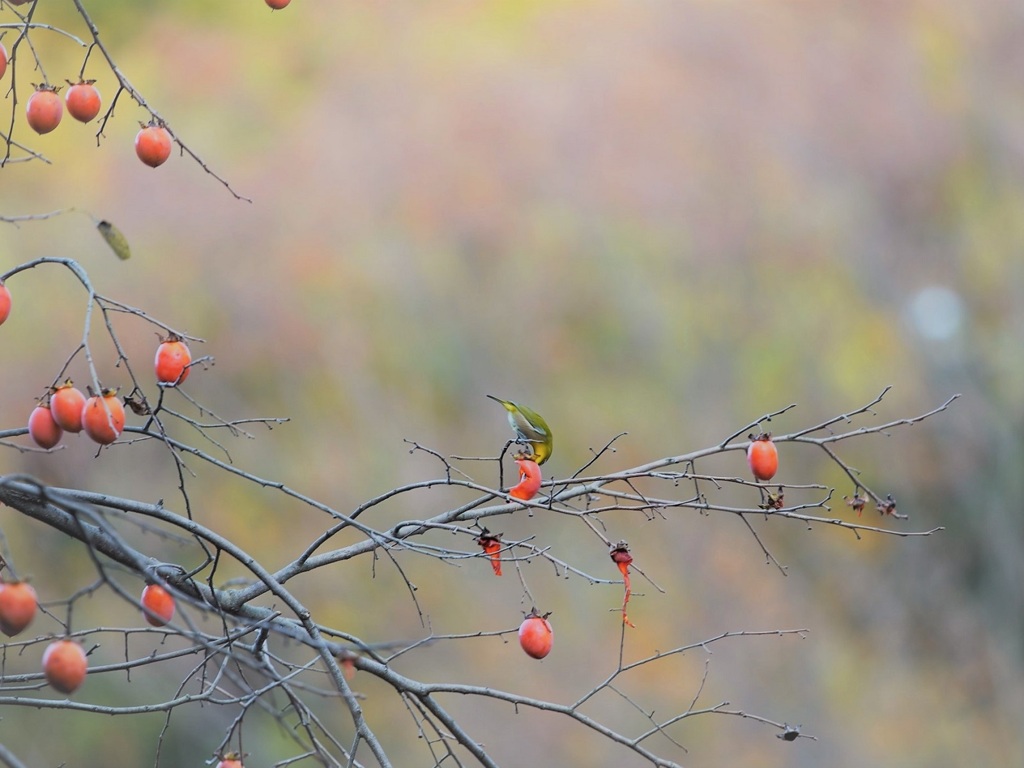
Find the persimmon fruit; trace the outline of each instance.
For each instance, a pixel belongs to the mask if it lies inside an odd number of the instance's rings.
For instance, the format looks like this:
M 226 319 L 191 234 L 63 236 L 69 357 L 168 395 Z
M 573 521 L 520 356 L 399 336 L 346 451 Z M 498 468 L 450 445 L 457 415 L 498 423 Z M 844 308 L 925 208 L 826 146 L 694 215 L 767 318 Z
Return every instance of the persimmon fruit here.
M 119 437 L 124 428 L 125 422 L 125 412 L 121 402 L 116 395 L 116 390 L 106 390 L 100 395 L 91 397 L 86 402 L 81 419 L 82 427 L 88 436 L 96 442 L 105 445 L 112 443 Z
M 546 617 L 539 614 L 534 609 L 524 620 L 520 626 L 518 632 L 520 644 L 525 653 L 535 659 L 542 659 L 550 653 L 553 645 L 553 629 Z
M 763 433 L 753 439 L 748 448 L 747 455 L 748 465 L 756 480 L 766 482 L 772 479 L 778 470 L 778 451 L 769 433 Z
M 161 125 L 151 124 L 142 128 L 135 137 L 135 151 L 140 160 L 147 165 L 154 168 L 160 166 L 169 158 L 172 148 L 172 140 L 169 132 Z
M 82 646 L 72 640 L 57 640 L 50 644 L 43 653 L 42 663 L 44 674 L 49 684 L 58 691 L 65 694 L 70 694 L 81 686 L 86 677 L 88 665 L 86 656 Z
M 69 378 L 64 384 L 60 385 L 52 392 L 50 400 L 50 410 L 57 425 L 67 432 L 78 433 L 83 429 L 82 417 L 86 401 L 85 395 L 79 390 L 73 386 L 73 382 Z
M 101 100 L 98 89 L 94 86 L 93 81 L 82 81 L 70 86 L 64 97 L 69 114 L 80 122 L 87 123 L 96 117 L 100 110 Z
M 530 500 L 535 496 L 541 485 L 542 477 L 539 465 L 534 460 L 520 458 L 515 460 L 520 470 L 520 480 L 518 484 L 509 489 L 509 495 L 520 500 Z
M 33 441 L 41 448 L 48 449 L 55 447 L 60 441 L 64 431 L 55 421 L 52 412 L 48 406 L 40 404 L 35 407 L 31 413 L 28 422 L 28 430 Z
M 3 324 L 9 316 L 12 308 L 12 300 L 10 292 L 2 281 L 0 282 L 0 324 Z
M 39 134 L 46 134 L 54 130 L 59 124 L 63 115 L 63 102 L 57 93 L 56 88 L 50 86 L 42 85 L 29 97 L 26 107 L 26 116 L 30 127 Z
M 164 626 L 170 622 L 175 612 L 175 602 L 173 597 L 163 586 L 156 584 L 150 584 L 145 587 L 141 596 L 141 604 L 145 607 L 144 615 L 147 622 L 155 627 Z
M 38 605 L 37 596 L 33 587 L 26 582 L 20 581 L 0 583 L 0 631 L 10 637 L 18 634 L 26 628 L 32 621 L 36 613 Z
M 159 383 L 173 387 L 184 382 L 189 375 L 191 359 L 191 353 L 186 343 L 177 336 L 173 334 L 160 343 L 157 349 L 154 363 L 156 378 Z

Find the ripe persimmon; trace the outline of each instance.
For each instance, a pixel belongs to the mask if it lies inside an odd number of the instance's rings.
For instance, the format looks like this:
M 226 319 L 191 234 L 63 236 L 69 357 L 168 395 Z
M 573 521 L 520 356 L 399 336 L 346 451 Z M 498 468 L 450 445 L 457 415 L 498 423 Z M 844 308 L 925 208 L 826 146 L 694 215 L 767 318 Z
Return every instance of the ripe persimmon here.
M 753 439 L 748 448 L 747 455 L 748 464 L 756 480 L 763 482 L 771 480 L 777 472 L 778 466 L 778 451 L 771 439 L 770 433 L 763 433 Z
M 31 412 L 28 422 L 29 433 L 34 442 L 43 449 L 50 449 L 57 445 L 60 441 L 64 431 L 56 422 L 49 407 L 45 405 L 39 404 Z
M 54 130 L 59 124 L 63 115 L 63 103 L 57 93 L 57 89 L 51 86 L 40 85 L 34 93 L 29 97 L 26 107 L 26 117 L 31 128 L 39 134 L 45 134 Z
M 546 616 L 551 614 L 540 615 L 534 608 L 526 617 L 520 626 L 518 632 L 520 644 L 524 651 L 533 658 L 542 659 L 550 653 L 553 643 L 553 629 Z
M 147 622 L 153 626 L 160 627 L 169 623 L 173 617 L 175 610 L 175 602 L 173 596 L 163 587 L 157 584 L 150 584 L 144 588 L 141 597 L 141 603 L 145 609 L 144 616 Z
M 96 442 L 105 445 L 112 443 L 116 440 L 124 429 L 125 421 L 125 412 L 121 402 L 116 395 L 116 390 L 106 389 L 101 395 L 92 397 L 87 400 L 81 416 L 82 427 L 88 436 Z
M 541 471 L 538 463 L 530 459 L 519 458 L 516 462 L 520 469 L 520 480 L 517 485 L 509 489 L 509 495 L 517 499 L 524 500 L 532 499 L 539 489 L 542 481 Z
M 185 342 L 178 336 L 172 334 L 159 344 L 154 361 L 156 378 L 159 383 L 170 386 L 176 386 L 184 382 L 189 375 L 191 359 L 191 353 Z
M 55 641 L 50 644 L 44 652 L 42 663 L 44 674 L 50 685 L 61 693 L 70 694 L 82 685 L 86 676 L 88 665 L 84 649 L 77 643 L 66 639 Z
M 98 90 L 91 81 L 82 81 L 70 86 L 64 97 L 69 114 L 80 122 L 87 123 L 96 117 L 100 110 L 101 100 Z
M 152 124 L 142 128 L 135 137 L 135 151 L 140 160 L 150 167 L 157 167 L 161 165 L 169 158 L 172 148 L 172 140 L 170 134 L 164 126 L 156 124 Z
M 225 754 L 217 765 L 217 768 L 243 768 L 240 754 L 233 752 Z
M 3 324 L 6 320 L 9 317 L 12 305 L 12 301 L 10 291 L 6 287 L 3 282 L 0 282 L 0 324 Z
M 36 613 L 38 604 L 35 590 L 27 582 L 13 581 L 0 584 L 0 630 L 9 637 L 17 634 L 24 630 L 32 621 Z
M 77 433 L 82 430 L 82 416 L 86 401 L 85 395 L 73 385 L 72 379 L 67 379 L 64 384 L 60 385 L 53 390 L 50 400 L 50 410 L 57 425 L 67 432 Z

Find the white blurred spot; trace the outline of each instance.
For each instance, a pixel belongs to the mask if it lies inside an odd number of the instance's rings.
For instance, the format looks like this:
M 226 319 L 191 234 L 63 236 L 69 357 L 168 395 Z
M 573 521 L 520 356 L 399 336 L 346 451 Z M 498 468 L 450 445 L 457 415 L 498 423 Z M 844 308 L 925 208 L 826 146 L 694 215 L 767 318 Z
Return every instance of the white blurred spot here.
M 962 329 L 964 318 L 964 307 L 962 299 L 956 292 L 946 286 L 929 286 L 920 290 L 912 299 L 907 310 L 910 323 L 921 336 L 931 341 L 946 341 L 958 334 Z

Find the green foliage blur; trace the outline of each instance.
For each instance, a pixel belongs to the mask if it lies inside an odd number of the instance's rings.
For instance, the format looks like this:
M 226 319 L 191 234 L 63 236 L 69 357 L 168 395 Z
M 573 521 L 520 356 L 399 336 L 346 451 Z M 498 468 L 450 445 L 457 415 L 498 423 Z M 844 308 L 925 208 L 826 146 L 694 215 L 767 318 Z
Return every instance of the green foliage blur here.
M 897 539 L 755 521 L 763 541 L 789 569 L 782 577 L 738 520 L 676 512 L 650 520 L 608 516 L 610 537 L 629 539 L 636 562 L 667 594 L 637 580 L 626 652 L 632 658 L 733 630 L 807 627 L 807 638 L 741 640 L 715 648 L 703 700 L 801 723 L 818 741 L 780 742 L 769 727 L 735 718 L 699 718 L 673 734 L 688 747 L 687 766 L 924 768 L 1024 764 L 1024 523 L 1020 514 L 1024 426 L 1024 225 L 1022 26 L 1010 2 L 630 2 L 569 0 L 376 4 L 298 0 L 274 14 L 261 2 L 107 3 L 90 6 L 118 65 L 185 143 L 249 202 L 240 202 L 187 156 L 152 170 L 135 159 L 131 139 L 147 115 L 123 94 L 103 135 L 68 118 L 52 135 L 33 136 L 14 106 L 14 136 L 51 159 L 0 168 L 0 217 L 74 208 L 115 223 L 132 245 L 131 261 L 115 259 L 85 213 L 0 227 L 0 271 L 43 255 L 78 259 L 100 291 L 207 341 L 192 348 L 216 364 L 189 377 L 187 392 L 223 418 L 290 416 L 291 422 L 227 445 L 236 465 L 346 510 L 399 484 L 443 475 L 441 464 L 403 442 L 411 439 L 445 455 L 495 456 L 509 435 L 504 413 L 485 392 L 530 404 L 553 426 L 556 449 L 544 475 L 567 477 L 619 432 L 628 432 L 597 468 L 608 471 L 714 444 L 760 415 L 794 402 L 799 406 L 766 426 L 782 434 L 854 409 L 893 384 L 877 420 L 917 415 L 962 392 L 952 410 L 920 425 L 837 446 L 873 488 L 894 494 L 907 521 L 863 519 L 904 530 L 947 529 L 927 539 Z M 495 580 L 483 559 L 446 566 L 422 557 L 402 558 L 431 626 L 423 627 L 400 576 L 380 561 L 293 585 L 323 620 L 372 641 L 514 627 L 525 609 L 516 576 Z M 573 700 L 615 666 L 619 589 L 557 578 L 538 565 L 524 567 L 542 609 L 554 611 L 555 651 L 540 665 L 499 639 L 436 645 L 403 671 Z M 85 295 L 69 273 L 49 266 L 10 279 L 16 309 L 0 332 L 3 428 L 20 425 L 81 336 Z M 190 461 L 193 514 L 275 568 L 293 558 L 327 521 L 292 501 Z M 157 445 L 104 451 L 69 438 L 55 456 L 5 452 L 3 472 L 28 471 L 45 481 L 182 506 L 173 465 Z M 486 702 L 446 702 L 505 764 L 623 766 L 636 760 L 561 722 Z M 109 766 L 108 719 L 11 708 L 0 713 L 0 739 L 30 765 Z M 30 573 L 43 600 L 63 598 L 94 577 L 84 550 L 5 511 L 0 521 L 19 568 Z M 504 520 L 498 530 L 552 544 L 562 557 L 614 579 L 607 553 L 578 526 L 538 515 Z M 160 765 L 202 765 L 233 713 L 206 710 L 173 717 Z M 630 681 L 663 714 L 689 703 L 703 675 L 704 655 L 687 653 L 666 676 L 659 667 Z M 141 703 L 171 697 L 185 667 L 88 681 L 80 696 Z M 833 513 L 850 517 L 840 497 L 855 490 L 820 454 L 783 449 L 779 480 L 834 485 Z M 120 762 L 151 765 L 164 717 L 157 713 L 119 727 Z M 51 82 L 77 78 L 84 52 L 66 38 L 35 33 Z M 465 498 L 436 489 L 377 511 L 374 526 L 434 513 Z M 126 317 L 117 326 L 138 371 L 146 372 L 157 341 L 153 328 Z M 117 597 L 98 592 L 78 620 L 106 627 L 139 620 Z M 367 714 L 413 729 L 400 701 L 366 680 Z M 285 736 L 247 732 L 248 766 L 270 765 Z M 95 52 L 85 70 L 107 100 L 117 87 Z M 96 339 L 103 383 L 120 384 L 113 350 Z M 62 720 L 60 743 L 33 738 L 26 723 Z M 17 95 L 23 102 L 39 77 L 24 50 Z M 738 452 L 709 463 L 707 471 L 746 474 Z M 493 462 L 458 465 L 482 482 L 497 484 Z M 96 656 L 116 662 L 124 649 L 108 642 Z M 7 668 L 35 669 L 36 658 L 7 658 Z M 149 543 L 173 561 L 173 544 Z M 56 631 L 42 616 L 32 631 Z M 423 764 L 417 752 L 397 764 Z

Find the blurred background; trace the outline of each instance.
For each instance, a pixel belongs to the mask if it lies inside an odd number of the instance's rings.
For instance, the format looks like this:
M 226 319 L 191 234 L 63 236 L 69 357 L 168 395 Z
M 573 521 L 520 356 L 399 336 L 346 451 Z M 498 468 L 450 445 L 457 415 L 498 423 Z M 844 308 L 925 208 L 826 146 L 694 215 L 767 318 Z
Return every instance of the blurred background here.
M 618 432 L 628 432 L 592 471 L 611 471 L 713 445 L 765 413 L 798 404 L 768 426 L 781 435 L 854 409 L 894 386 L 863 426 L 921 414 L 962 392 L 950 411 L 916 425 L 836 446 L 874 490 L 895 495 L 906 522 L 864 514 L 863 522 L 939 535 L 906 539 L 754 519 L 761 540 L 789 570 L 782 577 L 739 521 L 725 515 L 606 516 L 608 537 L 629 539 L 637 563 L 666 593 L 636 579 L 626 660 L 737 630 L 806 628 L 806 637 L 738 638 L 643 669 L 622 681 L 622 691 L 661 716 L 686 708 L 709 670 L 700 700 L 800 725 L 818 740 L 778 741 L 772 727 L 733 716 L 699 716 L 671 729 L 687 754 L 656 738 L 647 745 L 688 766 L 890 766 L 894 768 L 1024 764 L 1024 535 L 1021 512 L 1024 405 L 1024 14 L 1010 0 L 877 2 L 539 2 L 295 3 L 273 14 L 260 1 L 87 4 L 116 63 L 186 145 L 249 202 L 239 201 L 196 162 L 176 154 L 156 171 L 136 160 L 131 141 L 146 113 L 122 93 L 102 136 L 67 117 L 54 133 L 35 137 L 24 123 L 23 102 L 42 75 L 20 47 L 17 107 L 3 84 L 15 138 L 48 158 L 0 168 L 0 217 L 79 209 L 47 220 L 0 225 L 0 272 L 42 255 L 78 259 L 99 291 L 206 341 L 192 347 L 216 364 L 190 376 L 186 392 L 222 418 L 290 416 L 290 423 L 225 443 L 236 465 L 346 510 L 399 484 L 443 476 L 440 463 L 402 442 L 412 439 L 445 455 L 496 456 L 510 432 L 487 392 L 527 403 L 546 416 L 557 437 L 545 476 L 566 478 Z M 514 628 L 529 605 L 513 568 L 499 581 L 482 560 L 451 564 L 400 552 L 404 572 L 418 587 L 418 607 L 386 561 L 345 564 L 292 585 L 322 621 L 374 641 Z M 539 563 L 522 567 L 532 595 L 555 623 L 556 649 L 541 663 L 525 658 L 511 636 L 435 644 L 402 659 L 399 670 L 423 678 L 490 685 L 570 703 L 615 668 L 621 587 L 561 578 Z M 48 265 L 10 279 L 16 309 L 3 328 L 0 426 L 19 427 L 81 338 L 86 295 L 68 270 Z M 326 524 L 321 514 L 192 460 L 188 488 L 195 516 L 276 568 L 291 560 Z M 0 712 L 0 740 L 30 765 L 107 766 L 113 733 L 122 763 L 154 764 L 163 713 L 122 720 L 9 707 Z M 640 766 L 640 758 L 563 721 L 489 701 L 443 700 L 502 765 Z M 46 481 L 183 507 L 172 461 L 156 446 L 96 451 L 71 435 L 53 456 L 3 451 L 3 472 L 28 471 Z M 45 600 L 62 600 L 94 576 L 83 549 L 6 511 L 0 521 L 15 562 Z M 592 574 L 615 577 L 606 549 L 578 523 L 539 516 L 497 520 L 495 530 L 536 540 Z M 209 757 L 236 711 L 180 710 L 160 742 L 160 766 L 198 765 Z M 368 716 L 401 767 L 430 764 L 403 704 L 383 687 L 356 676 Z M 171 697 L 195 659 L 159 673 L 91 678 L 76 699 L 147 704 Z M 821 452 L 782 445 L 779 481 L 835 486 L 834 515 L 851 517 L 840 497 L 854 490 Z M 31 36 L 51 83 L 76 78 L 86 49 L 41 28 Z M 470 497 L 437 489 L 394 499 L 366 521 L 375 525 L 437 513 Z M 296 752 L 281 729 L 253 714 L 244 732 L 249 766 L 268 766 Z M 75 627 L 138 625 L 137 612 L 106 590 L 75 607 Z M 147 377 L 156 328 L 129 315 L 113 318 L 134 370 Z M 89 215 L 114 221 L 132 243 L 133 259 L 119 263 L 96 233 Z M 91 338 L 104 384 L 127 383 L 96 316 Z M 644 720 L 608 692 L 590 710 L 634 735 Z M 88 36 L 70 6 L 38 9 L 36 19 Z M 108 103 L 117 85 L 96 51 L 85 68 Z M 698 469 L 746 475 L 742 455 L 730 452 Z M 5 657 L 8 672 L 37 670 L 39 647 Z M 123 658 L 122 641 L 97 635 L 96 663 Z M 194 553 L 150 536 L 148 551 L 193 563 Z M 460 463 L 478 481 L 496 485 L 494 463 Z M 323 715 L 345 734 L 345 716 L 332 701 Z M 750 507 L 757 500 L 737 491 L 718 500 Z M 57 622 L 40 616 L 31 632 L 58 632 Z M 84 361 L 74 361 L 71 375 L 86 383 Z M 184 426 L 177 436 L 211 447 Z

